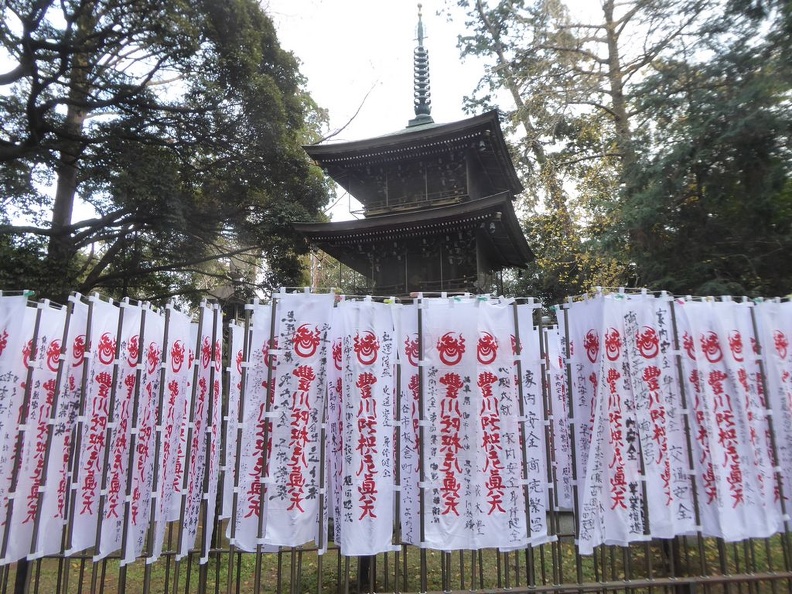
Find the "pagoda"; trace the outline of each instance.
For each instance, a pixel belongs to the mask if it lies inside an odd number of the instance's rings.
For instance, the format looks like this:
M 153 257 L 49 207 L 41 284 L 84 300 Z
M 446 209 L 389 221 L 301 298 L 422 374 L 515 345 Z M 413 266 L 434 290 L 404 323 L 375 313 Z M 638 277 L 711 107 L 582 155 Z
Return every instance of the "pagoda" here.
M 434 123 L 431 113 L 428 59 L 419 4 L 417 46 L 414 53 L 414 116 L 403 130 L 388 135 L 352 142 L 315 144 L 304 148 L 317 165 L 361 204 L 363 218 L 343 222 L 295 224 L 295 228 L 305 236 L 313 248 L 320 249 L 367 278 L 369 292 L 384 295 L 407 295 L 418 292 L 490 292 L 496 273 L 506 268 L 524 268 L 533 258 L 514 211 L 513 200 L 523 190 L 506 147 L 496 110 L 460 121 L 443 124 Z

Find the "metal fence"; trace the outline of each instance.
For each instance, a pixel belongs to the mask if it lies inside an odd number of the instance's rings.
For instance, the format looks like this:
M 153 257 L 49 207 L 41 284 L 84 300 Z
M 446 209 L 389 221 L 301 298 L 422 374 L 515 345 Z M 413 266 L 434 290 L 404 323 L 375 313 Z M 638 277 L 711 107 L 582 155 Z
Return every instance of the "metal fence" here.
M 789 561 L 789 533 L 737 543 L 697 536 L 663 541 L 652 541 L 627 547 L 601 545 L 592 557 L 577 555 L 573 533 L 561 533 L 555 542 L 511 552 L 488 550 L 452 552 L 428 551 L 405 545 L 400 551 L 369 557 L 343 557 L 332 544 L 324 555 L 317 555 L 315 547 L 285 548 L 276 553 L 244 553 L 220 541 L 209 553 L 209 563 L 199 564 L 200 551 L 191 551 L 187 558 L 175 561 L 175 551 L 166 551 L 163 558 L 154 565 L 140 561 L 122 568 L 114 557 L 94 562 L 90 554 L 69 557 L 53 556 L 3 568 L 3 592 L 151 592 L 164 593 L 315 592 L 319 593 L 456 591 L 575 592 L 756 593 L 786 593 L 792 588 L 792 568 Z M 569 524 L 569 518 L 559 515 L 551 519 L 551 524 Z

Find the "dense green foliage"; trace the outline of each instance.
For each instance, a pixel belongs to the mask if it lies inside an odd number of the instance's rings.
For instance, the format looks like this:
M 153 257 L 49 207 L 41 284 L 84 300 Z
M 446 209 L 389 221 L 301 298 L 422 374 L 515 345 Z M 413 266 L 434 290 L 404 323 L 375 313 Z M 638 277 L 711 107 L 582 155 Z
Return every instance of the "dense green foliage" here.
M 0 287 L 34 289 L 44 296 L 62 300 L 70 289 L 159 300 L 176 294 L 188 297 L 209 294 L 245 300 L 256 287 L 301 284 L 300 249 L 290 223 L 315 219 L 328 198 L 326 182 L 311 168 L 301 145 L 314 140 L 323 116 L 304 91 L 296 57 L 280 48 L 272 22 L 255 0 L 178 0 L 164 3 L 151 0 L 11 0 L 3 4 L 0 47 L 12 69 L 0 75 L 0 198 L 4 205 L 0 230 Z
M 459 37 L 462 54 L 483 57 L 491 66 L 468 103 L 473 111 L 484 105 L 514 106 L 505 114 L 512 125 L 513 154 L 521 166 L 531 195 L 525 202 L 525 229 L 538 258 L 529 272 L 511 290 L 553 302 L 601 286 L 642 286 L 683 294 L 782 295 L 792 292 L 792 136 L 792 53 L 792 4 L 786 0 L 601 0 L 589 15 L 558 0 L 457 0 L 468 16 L 466 34 Z
M 290 228 L 293 221 L 317 219 L 331 189 L 300 147 L 315 140 L 325 117 L 304 91 L 296 57 L 281 49 L 272 23 L 255 0 L 59 0 L 7 0 L 0 31 L 0 113 L 0 289 L 27 288 L 61 301 L 70 290 L 153 299 L 214 295 L 233 301 L 246 300 L 256 288 L 305 283 L 302 243 Z M 643 286 L 681 294 L 786 295 L 792 290 L 792 2 L 781 0 L 600 0 L 589 15 L 561 0 L 447 0 L 463 8 L 468 21 L 460 26 L 461 53 L 483 58 L 490 66 L 467 103 L 472 112 L 499 106 L 505 113 L 515 159 L 528 191 L 521 206 L 526 234 L 538 258 L 526 275 L 512 280 L 510 290 L 552 302 L 601 286 Z

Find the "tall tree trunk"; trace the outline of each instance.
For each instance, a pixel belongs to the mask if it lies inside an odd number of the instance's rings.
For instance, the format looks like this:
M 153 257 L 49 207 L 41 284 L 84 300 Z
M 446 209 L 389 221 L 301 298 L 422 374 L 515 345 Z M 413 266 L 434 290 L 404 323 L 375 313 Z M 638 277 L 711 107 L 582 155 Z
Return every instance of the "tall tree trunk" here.
M 605 20 L 604 25 L 607 43 L 607 56 L 608 68 L 607 75 L 610 92 L 611 106 L 617 146 L 622 161 L 621 176 L 623 181 L 628 179 L 636 161 L 626 99 L 624 93 L 624 75 L 620 55 L 619 38 L 622 22 L 614 20 L 615 0 L 607 0 L 601 4 Z
M 491 38 L 502 82 L 508 90 L 516 106 L 519 120 L 525 131 L 531 151 L 540 167 L 540 174 L 548 190 L 549 205 L 557 214 L 567 230 L 572 233 L 573 226 L 567 207 L 565 195 L 562 185 L 554 166 L 547 158 L 544 148 L 539 139 L 539 134 L 530 121 L 530 111 L 522 96 L 514 73 L 497 29 L 493 25 L 488 17 L 481 0 L 476 0 L 476 7 L 478 16 Z
M 69 78 L 70 82 L 69 103 L 62 131 L 62 141 L 57 168 L 57 178 L 51 222 L 52 234 L 48 243 L 47 268 L 50 279 L 49 297 L 56 300 L 65 300 L 75 280 L 72 273 L 75 248 L 70 228 L 79 179 L 80 159 L 85 146 L 82 140 L 84 124 L 88 114 L 86 106 L 89 95 L 89 73 L 90 67 L 88 53 L 74 53 Z M 95 27 L 94 2 L 86 2 L 77 23 L 75 45 L 79 46 L 89 36 Z

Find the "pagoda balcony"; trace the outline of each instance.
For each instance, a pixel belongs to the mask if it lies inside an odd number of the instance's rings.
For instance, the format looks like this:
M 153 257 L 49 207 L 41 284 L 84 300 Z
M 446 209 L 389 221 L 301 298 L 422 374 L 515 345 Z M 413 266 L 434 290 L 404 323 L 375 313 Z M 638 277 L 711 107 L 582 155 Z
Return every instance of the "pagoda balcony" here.
M 351 210 L 352 214 L 372 217 L 453 205 L 471 200 L 470 196 L 459 190 L 452 190 L 425 194 L 405 196 L 399 198 L 374 202 L 369 202 L 359 209 Z
M 439 280 L 423 280 L 411 283 L 407 285 L 404 283 L 389 285 L 377 285 L 374 289 L 377 294 L 386 295 L 404 296 L 418 292 L 433 294 L 442 292 L 459 294 L 476 292 L 476 288 L 477 280 L 476 276 L 464 276 L 457 278 L 451 278 Z

